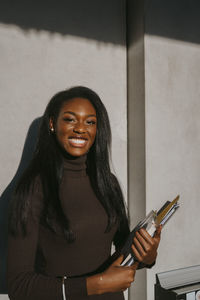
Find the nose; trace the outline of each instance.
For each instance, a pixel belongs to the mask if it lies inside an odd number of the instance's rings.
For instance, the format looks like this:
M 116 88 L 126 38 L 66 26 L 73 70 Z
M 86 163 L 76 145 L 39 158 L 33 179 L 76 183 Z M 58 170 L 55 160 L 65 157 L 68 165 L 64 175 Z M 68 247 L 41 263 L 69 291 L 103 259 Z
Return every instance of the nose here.
M 85 127 L 83 123 L 77 123 L 75 127 L 73 129 L 74 132 L 77 133 L 82 134 L 86 132 L 86 131 Z

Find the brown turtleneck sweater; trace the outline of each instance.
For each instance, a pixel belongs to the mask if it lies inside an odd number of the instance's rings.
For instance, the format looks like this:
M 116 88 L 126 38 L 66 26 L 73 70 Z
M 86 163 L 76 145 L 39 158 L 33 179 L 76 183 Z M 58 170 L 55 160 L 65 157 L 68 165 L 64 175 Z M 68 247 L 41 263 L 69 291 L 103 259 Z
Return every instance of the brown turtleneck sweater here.
M 62 286 L 60 277 L 66 276 L 69 277 L 65 281 L 65 291 L 68 300 L 123 300 L 123 292 L 98 295 L 87 296 L 86 279 L 89 273 L 94 272 L 110 257 L 111 245 L 117 228 L 115 226 L 109 233 L 105 233 L 105 229 L 107 224 L 107 216 L 104 209 L 95 195 L 93 191 L 88 177 L 86 171 L 85 156 L 72 160 L 65 160 L 63 176 L 60 188 L 60 197 L 63 209 L 69 219 L 71 228 L 75 234 L 76 238 L 75 242 L 70 244 L 61 236 L 55 234 L 40 224 L 39 216 L 41 212 L 43 199 L 40 182 L 35 187 L 34 192 L 29 195 L 32 205 L 32 213 L 28 223 L 28 234 L 24 237 L 20 236 L 14 237 L 9 235 L 8 248 L 8 270 L 7 274 L 8 282 L 8 293 L 11 300 L 62 300 Z

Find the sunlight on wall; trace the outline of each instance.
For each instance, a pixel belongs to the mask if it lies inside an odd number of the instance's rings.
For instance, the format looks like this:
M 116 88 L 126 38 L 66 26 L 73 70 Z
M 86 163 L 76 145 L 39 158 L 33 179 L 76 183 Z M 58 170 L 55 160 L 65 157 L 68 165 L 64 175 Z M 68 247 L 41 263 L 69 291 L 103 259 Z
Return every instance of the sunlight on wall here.
M 87 86 L 93 89 L 99 94 L 107 108 L 111 121 L 113 136 L 113 157 L 114 167 L 121 180 L 124 189 L 126 192 L 126 143 L 127 139 L 126 134 L 126 49 L 122 46 L 71 36 L 64 36 L 57 33 L 52 34 L 45 31 L 39 31 L 29 30 L 27 33 L 16 26 L 0 24 L 1 48 L 2 48 L 0 62 L 1 73 L 0 77 L 1 85 L 1 100 L 0 108 L 2 117 L 0 121 L 1 128 L 4 128 L 1 138 L 3 141 L 0 154 L 0 158 L 2 162 L 2 168 L 4 171 L 1 177 L 1 192 L 6 187 L 14 174 L 19 162 L 23 148 L 24 141 L 31 122 L 37 117 L 41 116 L 48 101 L 57 91 L 76 85 L 82 85 Z
M 155 273 L 188 266 L 199 264 L 199 254 L 200 242 L 198 238 L 198 229 L 200 225 L 199 213 L 200 207 L 199 197 L 200 191 L 199 179 L 200 175 L 200 130 L 200 120 L 199 118 L 200 106 L 199 98 L 200 94 L 200 82 L 199 78 L 200 62 L 200 45 L 164 38 L 145 35 L 145 77 L 146 133 L 146 214 L 152 209 L 158 209 L 164 201 L 171 200 L 178 194 L 180 194 L 180 208 L 163 230 L 162 238 L 156 265 L 153 269 L 147 271 L 147 288 L 148 300 L 154 300 L 153 292 L 155 277 Z

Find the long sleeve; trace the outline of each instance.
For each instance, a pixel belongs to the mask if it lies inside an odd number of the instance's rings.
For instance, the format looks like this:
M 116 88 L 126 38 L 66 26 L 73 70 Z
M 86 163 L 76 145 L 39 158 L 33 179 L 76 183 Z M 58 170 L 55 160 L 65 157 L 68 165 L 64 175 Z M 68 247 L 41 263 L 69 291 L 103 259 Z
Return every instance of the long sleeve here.
M 62 284 L 61 279 L 56 278 L 56 276 L 47 276 L 37 273 L 35 267 L 35 262 L 39 236 L 39 218 L 38 218 L 40 207 L 41 193 L 37 188 L 33 194 L 29 195 L 35 203 L 33 211 L 30 215 L 27 228 L 27 236 L 20 235 L 16 236 L 9 235 L 8 242 L 7 276 L 8 294 L 11 300 L 59 300 L 63 299 L 62 290 Z M 65 281 L 66 289 L 66 294 L 72 299 L 76 299 L 77 296 L 85 296 L 87 295 L 85 278 L 71 278 Z

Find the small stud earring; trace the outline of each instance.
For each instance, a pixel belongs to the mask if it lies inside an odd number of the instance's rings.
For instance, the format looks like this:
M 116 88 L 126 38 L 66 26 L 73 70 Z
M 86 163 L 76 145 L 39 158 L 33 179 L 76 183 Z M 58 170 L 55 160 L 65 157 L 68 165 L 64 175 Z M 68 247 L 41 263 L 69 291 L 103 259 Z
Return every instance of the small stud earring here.
M 54 127 L 50 128 L 51 132 L 54 132 L 54 128 L 52 128 Z

